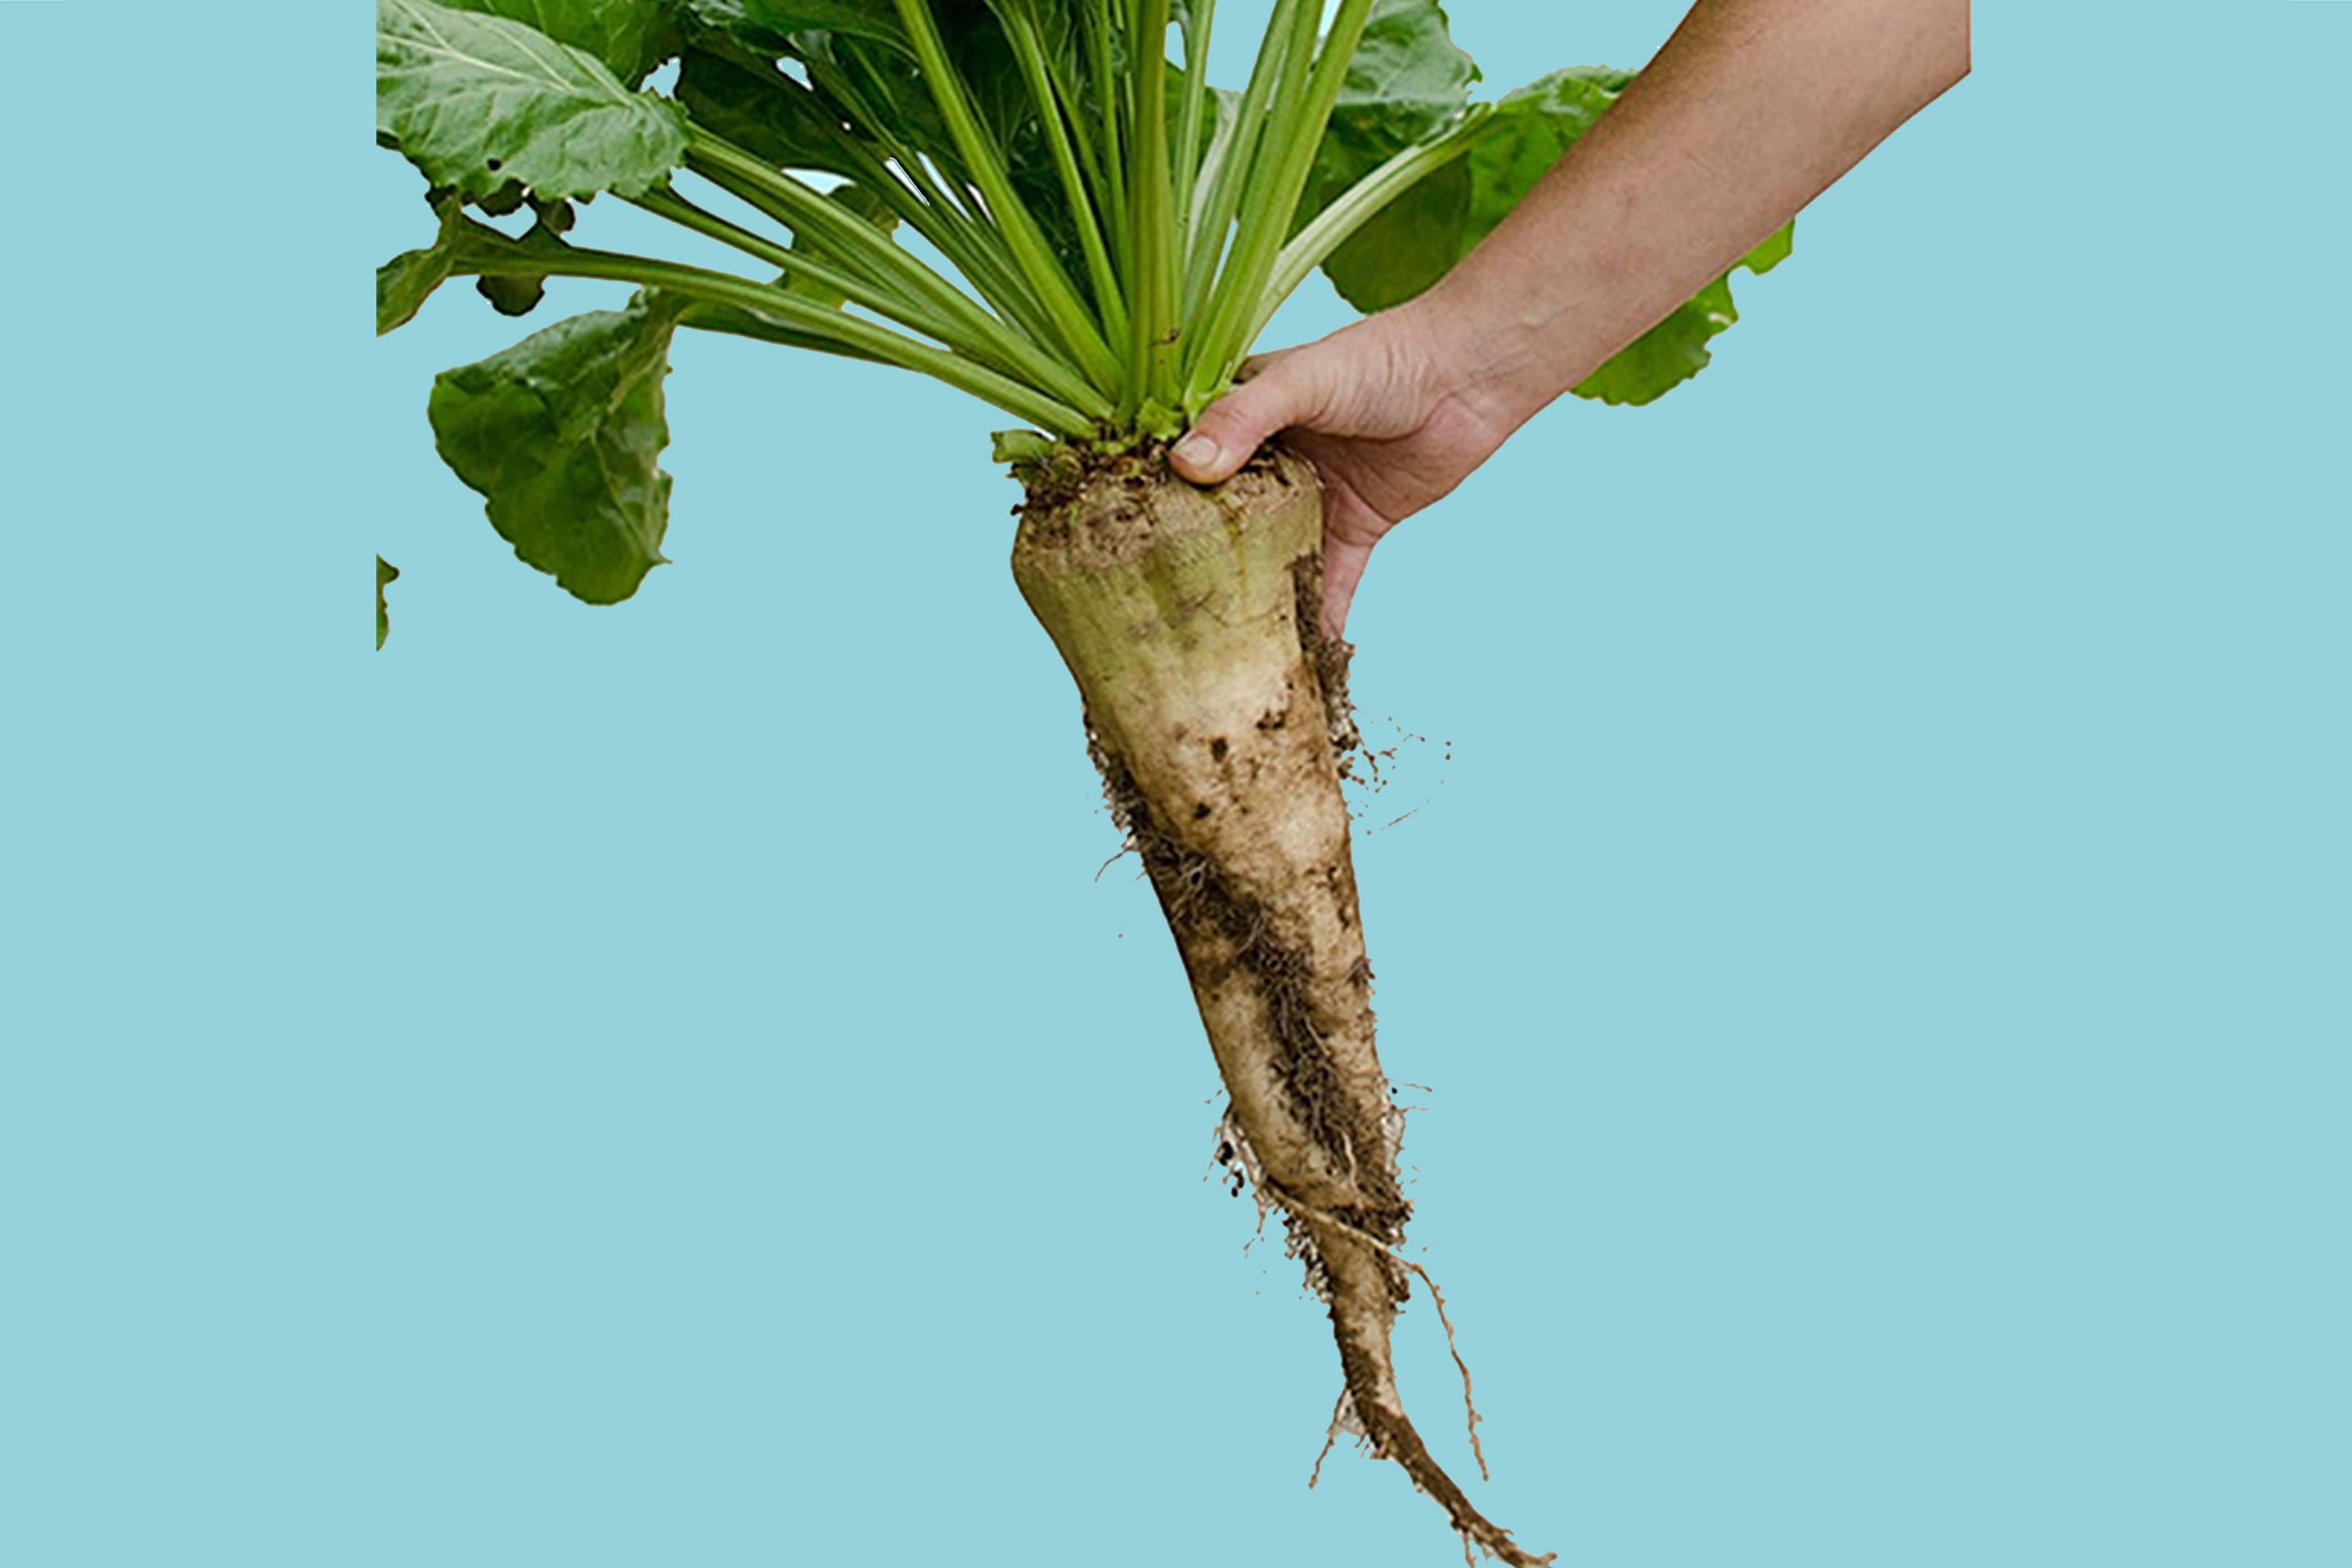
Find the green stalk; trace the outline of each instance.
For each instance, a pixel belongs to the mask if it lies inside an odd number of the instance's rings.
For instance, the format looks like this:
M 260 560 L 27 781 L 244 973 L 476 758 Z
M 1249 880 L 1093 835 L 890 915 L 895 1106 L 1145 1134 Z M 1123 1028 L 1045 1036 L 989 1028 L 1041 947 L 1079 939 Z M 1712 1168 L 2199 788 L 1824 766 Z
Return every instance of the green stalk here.
M 875 89 L 876 70 L 871 62 L 857 55 L 838 58 L 823 51 L 812 51 L 802 60 L 812 84 L 837 101 L 858 133 L 874 139 L 907 171 L 911 181 L 948 215 L 961 223 L 985 228 L 984 218 L 958 195 L 947 195 L 929 178 L 922 158 L 889 129 L 896 116 L 887 105 L 891 91 L 887 86 Z
M 1109 5 L 1097 4 L 1086 8 L 1086 26 L 1092 50 L 1092 62 L 1103 141 L 1104 203 L 1115 245 L 1119 247 L 1116 258 L 1122 279 L 1133 279 L 1134 268 L 1123 149 L 1120 78 L 1115 68 Z
M 1224 166 L 1236 141 L 1241 122 L 1240 114 L 1227 110 L 1220 101 L 1207 148 L 1203 151 L 1195 175 L 1189 210 L 1181 215 L 1184 226 L 1188 279 L 1191 262 L 1218 174 Z
M 927 0 L 895 0 L 896 9 L 911 37 L 919 63 L 960 155 L 981 191 L 1019 269 L 1035 289 L 1058 336 L 1091 382 L 1107 395 L 1117 391 L 1119 369 L 1097 324 L 1010 182 L 996 150 L 972 111 L 957 68 L 949 57 Z
M 1187 346 L 1187 392 L 1198 378 L 1198 363 L 1233 331 L 1241 278 L 1253 269 L 1253 252 L 1269 227 L 1287 231 L 1287 217 L 1276 218 L 1269 210 L 1312 78 L 1320 0 L 1303 0 L 1291 8 L 1282 54 L 1258 136 L 1260 148 L 1253 153 L 1236 211 L 1237 226 L 1226 255 L 1211 284 L 1192 341 Z
M 1268 282 L 1244 330 L 1244 346 L 1254 343 L 1284 301 L 1346 240 L 1415 184 L 1467 153 L 1492 127 L 1490 105 L 1475 104 L 1441 138 L 1401 152 L 1328 205 L 1279 252 Z
M 671 190 L 655 190 L 631 204 L 777 267 L 792 278 L 805 279 L 934 340 L 960 354 L 1020 381 L 1024 381 L 1076 407 L 1108 413 L 1108 405 L 1081 377 L 977 308 L 967 307 L 950 317 L 866 276 L 832 266 L 820 258 L 777 245 L 702 208 Z
M 847 108 L 850 116 L 889 162 L 886 164 L 852 134 L 836 135 L 835 142 L 863 172 L 859 177 L 878 186 L 899 216 L 937 246 L 987 303 L 1020 331 L 1040 345 L 1051 345 L 1056 338 L 1048 315 L 1016 266 L 1002 235 L 974 213 L 982 209 L 940 184 L 924 157 L 889 131 L 890 116 L 875 109 L 871 99 L 845 63 L 814 52 L 803 60 L 813 84 Z
M 802 279 L 831 289 L 961 352 L 970 352 L 980 344 L 977 338 L 967 339 L 955 324 L 868 274 L 832 267 L 814 255 L 779 245 L 701 207 L 670 189 L 656 188 L 639 197 L 624 197 L 630 205 L 703 235 Z
M 1096 194 L 1096 202 L 1107 225 L 1115 232 L 1118 225 L 1110 220 L 1109 185 L 1089 122 L 1083 84 L 1071 81 L 1058 58 L 1047 57 L 1046 64 L 1057 100 L 1066 109 L 1065 120 L 1088 190 Z
M 891 201 L 894 209 L 940 249 L 983 299 L 1019 331 L 1042 346 L 1055 340 L 1046 314 L 1016 267 L 997 231 L 966 216 L 959 203 L 940 185 L 920 158 L 893 143 L 892 157 L 914 189 L 912 195 L 883 165 L 877 164 L 900 195 Z M 929 221 L 906 216 L 908 207 L 924 214 Z
M 1215 0 L 1193 0 L 1183 28 L 1186 72 L 1176 150 L 1176 210 L 1181 243 L 1189 236 L 1195 186 L 1200 164 L 1199 151 L 1204 108 L 1209 95 L 1206 73 L 1213 29 Z
M 1023 342 L 943 278 L 901 249 L 873 226 L 797 179 L 769 168 L 763 162 L 698 128 L 690 134 L 688 166 L 798 233 L 804 229 L 824 246 L 836 264 L 865 270 L 877 280 L 895 284 L 949 320 L 961 322 L 971 336 L 998 342 L 1017 356 L 1013 363 L 1040 386 L 1068 391 L 1084 384 L 1089 388 L 1080 405 L 1109 411 L 1109 397 L 1040 342 Z
M 1192 215 L 1188 242 L 1184 311 L 1187 321 L 1202 321 L 1211 290 L 1265 127 L 1269 104 L 1285 70 L 1303 0 L 1277 0 L 1225 148 L 1211 168 L 1205 193 L 1196 197 L 1198 211 Z
M 689 132 L 687 166 L 800 235 L 804 230 L 830 248 L 839 264 L 857 268 L 950 314 L 976 309 L 968 298 L 893 243 L 885 233 L 795 176 L 775 170 L 755 156 L 698 127 Z
M 698 303 L 688 306 L 678 318 L 681 325 L 707 331 L 734 336 L 896 368 L 889 361 L 840 342 L 799 331 L 736 307 Z
M 1082 174 L 1067 129 L 1062 105 L 1031 15 L 1023 9 L 1004 13 L 1003 26 L 1045 132 L 1087 266 L 1105 334 L 1114 342 L 1125 336 L 1129 329 L 1128 310 L 1097 218 L 1093 199 Z
M 833 307 L 819 305 L 778 288 L 709 269 L 624 254 L 566 247 L 559 251 L 481 258 L 472 269 L 487 275 L 566 277 L 625 281 L 667 289 L 686 298 L 748 310 L 843 352 L 927 374 L 1050 431 L 1075 440 L 1094 435 L 1098 426 L 1087 415 L 1035 389 L 952 353 Z
M 1171 10 L 1170 0 L 1139 0 L 1137 34 L 1130 43 L 1136 118 L 1132 141 L 1133 164 L 1129 183 L 1134 224 L 1135 266 L 1127 405 L 1172 409 L 1178 400 L 1177 243 L 1167 129 L 1166 81 L 1169 70 L 1164 43 Z
M 942 192 L 913 153 L 877 126 L 868 131 L 885 155 L 879 158 L 860 141 L 846 134 L 835 135 L 833 144 L 853 166 L 855 180 L 882 198 L 900 219 L 935 246 L 992 307 L 1033 338 L 1046 339 L 1043 314 L 1018 282 L 999 235 L 971 218 Z M 811 62 L 812 76 L 825 79 L 835 94 L 855 100 L 856 95 L 836 66 Z M 903 175 L 883 159 L 894 160 Z
M 1269 154 L 1252 174 L 1250 195 L 1231 255 L 1212 290 L 1208 325 L 1193 345 L 1183 401 L 1189 408 L 1230 377 L 1252 341 L 1247 327 L 1264 293 L 1313 165 L 1314 157 L 1368 19 L 1371 0 L 1343 0 L 1302 96 L 1276 100 L 1295 105 L 1269 131 L 1265 145 Z M 1308 6 L 1304 26 L 1311 31 L 1314 7 Z

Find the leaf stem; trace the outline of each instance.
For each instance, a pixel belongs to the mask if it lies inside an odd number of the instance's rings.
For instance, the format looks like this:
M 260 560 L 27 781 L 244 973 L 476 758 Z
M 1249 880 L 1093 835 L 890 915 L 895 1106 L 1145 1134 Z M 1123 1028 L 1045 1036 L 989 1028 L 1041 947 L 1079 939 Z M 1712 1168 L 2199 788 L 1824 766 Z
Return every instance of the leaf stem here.
M 701 207 L 671 189 L 657 187 L 640 197 L 623 198 L 637 207 L 709 237 L 784 271 L 790 280 L 804 280 L 829 289 L 961 352 L 971 353 L 982 345 L 936 312 L 877 280 L 868 273 L 835 268 L 810 252 L 779 245 Z
M 985 344 L 1001 368 L 1020 374 L 1058 397 L 1107 415 L 1110 400 L 1069 364 L 1041 343 L 1024 341 L 940 275 L 890 241 L 880 230 L 798 179 L 774 170 L 752 155 L 698 127 L 691 132 L 688 166 L 800 234 L 809 234 L 838 264 L 865 271 L 878 281 L 894 284 L 961 329 L 960 340 Z
M 1138 0 L 1137 36 L 1129 41 L 1136 110 L 1129 182 L 1135 251 L 1134 300 L 1129 356 L 1129 383 L 1122 413 L 1155 403 L 1171 409 L 1177 400 L 1179 319 L 1176 294 L 1177 240 L 1174 220 L 1174 185 L 1170 165 L 1166 87 L 1170 68 L 1165 47 L 1171 0 Z
M 1095 434 L 1097 419 L 1036 389 L 962 357 L 835 308 L 819 305 L 778 288 L 715 270 L 626 254 L 565 247 L 557 250 L 481 257 L 468 268 L 488 275 L 555 276 L 626 281 L 669 290 L 686 298 L 740 309 L 847 353 L 928 374 L 1051 431 L 1073 439 Z
M 1281 246 L 1287 234 L 1329 117 L 1368 20 L 1372 0 L 1343 0 L 1309 73 L 1301 73 L 1297 60 L 1289 62 L 1284 73 L 1294 89 L 1276 98 L 1276 121 L 1265 142 L 1270 155 L 1253 171 L 1248 202 L 1230 256 L 1211 293 L 1208 325 L 1193 343 L 1183 400 L 1190 405 L 1209 387 L 1228 381 L 1251 341 L 1246 329 L 1271 278 Z M 1309 4 L 1302 12 L 1302 32 L 1310 37 L 1318 7 Z M 1309 75 L 1302 92 L 1295 89 L 1300 74 Z
M 1196 195 L 1188 237 L 1184 308 L 1187 320 L 1203 325 L 1211 290 L 1265 128 L 1270 100 L 1283 77 L 1300 6 L 1313 0 L 1276 0 L 1237 115 L 1221 150 L 1213 150 L 1205 191 Z
M 999 232 L 1003 236 L 1018 268 L 1034 289 L 1061 342 L 1093 384 L 1108 395 L 1118 387 L 1118 367 L 1097 324 L 1009 180 L 998 151 L 974 115 L 960 73 L 947 51 L 927 0 L 895 0 L 896 8 L 910 37 L 920 69 L 968 172 L 979 187 Z
M 1111 5 L 1105 4 L 1087 6 L 1085 26 L 1088 36 L 1103 142 L 1103 164 L 1108 217 L 1116 244 L 1121 247 L 1118 255 L 1122 278 L 1132 279 L 1134 269 L 1123 145 L 1121 79 L 1116 68 Z
M 1128 332 L 1128 310 L 1068 130 L 1060 98 L 1037 33 L 1034 16 L 1024 6 L 1004 11 L 1003 24 L 1046 136 L 1088 269 L 1105 335 L 1115 342 Z
M 846 105 L 880 155 L 847 132 L 837 138 L 837 145 L 859 173 L 856 177 L 880 193 L 902 219 L 933 243 L 990 305 L 1024 333 L 1043 345 L 1055 338 L 1045 312 L 1014 264 L 1001 235 L 970 212 L 964 202 L 940 184 L 927 160 L 890 131 L 887 119 L 873 109 L 852 78 L 839 63 L 813 57 L 804 61 L 813 83 Z
M 1215 0 L 1192 0 L 1184 22 L 1185 78 L 1175 152 L 1176 185 L 1175 202 L 1181 247 L 1189 240 L 1196 184 L 1202 163 L 1200 141 L 1209 89 L 1206 78 L 1209 53 L 1213 38 Z
M 1244 346 L 1255 342 L 1282 303 L 1342 244 L 1412 187 L 1468 153 L 1492 128 L 1491 105 L 1475 104 L 1443 136 L 1400 152 L 1328 205 L 1283 247 L 1243 335 Z
M 1108 403 L 1068 367 L 971 304 L 949 316 L 863 276 L 831 265 L 805 251 L 782 247 L 707 211 L 672 191 L 662 189 L 633 201 L 636 205 L 775 266 L 788 274 L 833 289 L 849 300 L 931 338 L 957 353 L 1080 407 L 1092 405 L 1108 414 Z

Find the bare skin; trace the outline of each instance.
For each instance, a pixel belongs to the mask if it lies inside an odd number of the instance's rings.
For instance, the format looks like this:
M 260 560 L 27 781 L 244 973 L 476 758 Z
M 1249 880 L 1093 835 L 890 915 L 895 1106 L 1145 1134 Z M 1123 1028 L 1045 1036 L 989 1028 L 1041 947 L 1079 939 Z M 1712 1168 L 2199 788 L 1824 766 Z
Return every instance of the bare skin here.
M 1968 0 L 1701 0 L 1622 99 L 1478 247 L 1427 294 L 1315 342 L 1252 360 L 1242 384 L 1209 409 L 1171 456 L 1179 473 L 1202 485 L 1227 479 L 1276 433 L 1317 467 L 1326 490 L 1323 620 L 1338 637 L 1373 547 L 1391 528 L 1450 493 L 1517 429 L 1778 228 L 1970 68 Z

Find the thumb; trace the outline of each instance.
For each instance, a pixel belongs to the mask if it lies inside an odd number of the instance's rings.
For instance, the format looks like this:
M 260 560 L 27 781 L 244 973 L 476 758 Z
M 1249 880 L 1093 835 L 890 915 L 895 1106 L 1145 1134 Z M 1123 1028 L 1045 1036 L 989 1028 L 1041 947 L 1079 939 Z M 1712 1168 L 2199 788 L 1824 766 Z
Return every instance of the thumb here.
M 1285 429 L 1318 416 L 1324 401 L 1318 378 L 1297 353 L 1272 357 L 1251 379 L 1242 382 L 1205 411 L 1191 431 L 1171 450 L 1170 460 L 1180 475 L 1198 484 L 1213 484 L 1229 478 L 1250 460 L 1265 439 Z

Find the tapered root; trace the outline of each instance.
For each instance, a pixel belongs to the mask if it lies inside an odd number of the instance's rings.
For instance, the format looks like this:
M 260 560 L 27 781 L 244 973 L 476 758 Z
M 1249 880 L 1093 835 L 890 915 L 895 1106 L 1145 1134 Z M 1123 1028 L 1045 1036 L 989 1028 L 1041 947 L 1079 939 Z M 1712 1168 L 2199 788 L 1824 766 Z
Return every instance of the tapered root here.
M 1397 1461 L 1419 1489 L 1440 1504 L 1465 1542 L 1517 1568 L 1538 1568 L 1554 1561 L 1555 1553 L 1530 1554 L 1483 1515 L 1431 1454 L 1404 1410 L 1395 1377 L 1390 1340 L 1402 1269 L 1417 1271 L 1435 1293 L 1427 1273 L 1341 1223 L 1323 1216 L 1307 1220 L 1331 1285 L 1331 1315 L 1346 1385 L 1343 1407 L 1349 1425 L 1368 1439 L 1373 1457 Z M 1470 1411 L 1474 1451 L 1476 1447 L 1475 1407 Z
M 1517 1568 L 1552 1562 L 1522 1550 L 1478 1511 L 1432 1456 L 1402 1408 L 1389 1343 L 1394 1316 L 1420 1267 L 1395 1255 L 1411 1213 L 1397 1174 L 1402 1121 L 1375 1052 L 1370 994 L 1338 753 L 1354 742 L 1343 686 L 1347 649 L 1319 637 L 1321 498 L 1310 468 L 1276 457 L 1214 492 L 1196 491 L 1146 466 L 1107 474 L 1025 514 L 1013 560 L 1017 581 L 1077 680 L 1108 802 L 1158 892 L 1230 1097 L 1227 1139 L 1265 1205 L 1279 1205 L 1310 1288 L 1328 1304 L 1346 1386 L 1341 1420 L 1440 1504 L 1465 1542 Z

